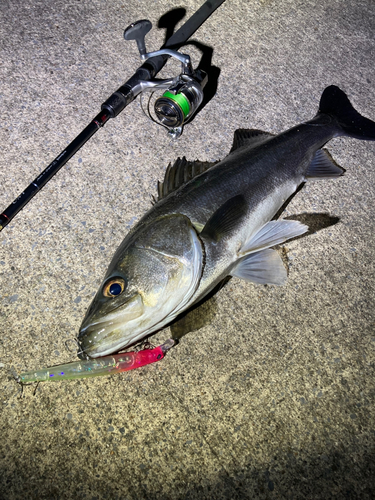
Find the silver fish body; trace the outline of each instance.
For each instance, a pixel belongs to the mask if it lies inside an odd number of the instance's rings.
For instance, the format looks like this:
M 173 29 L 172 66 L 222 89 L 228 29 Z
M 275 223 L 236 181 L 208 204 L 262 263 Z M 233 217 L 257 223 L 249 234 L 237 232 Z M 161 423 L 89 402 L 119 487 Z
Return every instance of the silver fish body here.
M 159 185 L 159 200 L 129 232 L 115 254 L 102 283 L 82 323 L 78 339 L 81 349 L 80 357 L 98 357 L 116 352 L 156 331 L 170 322 L 179 314 L 204 297 L 226 276 L 231 275 L 256 283 L 285 284 L 286 271 L 276 251 L 269 248 L 304 233 L 309 228 L 296 221 L 272 221 L 273 217 L 300 185 L 310 178 L 334 178 L 343 174 L 343 169 L 335 164 L 322 148 L 333 137 L 343 135 L 375 141 L 375 123 L 356 112 L 345 95 L 338 87 L 330 86 L 323 92 L 318 113 L 313 119 L 276 136 L 256 130 L 236 130 L 231 151 L 226 158 L 215 164 L 178 160 L 173 167 L 168 167 L 163 184 Z

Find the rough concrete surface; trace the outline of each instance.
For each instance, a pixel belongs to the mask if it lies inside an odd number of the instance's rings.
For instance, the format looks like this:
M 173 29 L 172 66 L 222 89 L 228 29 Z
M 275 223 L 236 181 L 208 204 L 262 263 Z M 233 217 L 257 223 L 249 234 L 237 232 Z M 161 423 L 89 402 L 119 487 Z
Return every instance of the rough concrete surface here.
M 138 99 L 95 135 L 0 234 L 0 392 L 0 497 L 6 499 L 242 499 L 246 498 L 369 499 L 375 497 L 374 426 L 375 269 L 374 264 L 375 143 L 337 138 L 327 146 L 337 162 L 348 171 L 337 181 L 310 182 L 293 198 L 282 217 L 302 217 L 317 225 L 310 234 L 283 245 L 289 268 L 288 284 L 284 287 L 258 286 L 233 279 L 211 300 L 216 312 L 206 326 L 185 336 L 161 363 L 116 376 L 27 387 L 21 393 L 9 370 L 24 371 L 76 359 L 63 345 L 75 335 L 114 251 L 130 228 L 146 210 L 168 163 L 179 156 L 213 162 L 228 154 L 235 128 L 257 128 L 277 133 L 314 116 L 322 90 L 332 83 L 344 89 L 357 109 L 375 120 L 375 3 L 371 0 L 344 2 L 337 0 L 227 0 L 192 38 L 213 49 L 212 64 L 220 70 L 216 93 L 176 142 L 171 144 L 166 132 L 143 116 Z M 1 86 L 0 161 L 0 211 L 6 207 L 96 115 L 102 102 L 131 76 L 140 63 L 135 43 L 123 41 L 123 29 L 136 19 L 149 18 L 155 27 L 147 36 L 147 48 L 155 50 L 164 42 L 165 30 L 157 27 L 160 16 L 177 7 L 185 7 L 189 17 L 202 1 L 72 0 L 2 0 L 0 7 Z M 186 49 L 197 66 L 201 52 L 191 44 Z M 158 334 L 155 344 L 170 337 L 168 328 Z M 170 63 L 161 75 L 173 74 L 179 65 Z

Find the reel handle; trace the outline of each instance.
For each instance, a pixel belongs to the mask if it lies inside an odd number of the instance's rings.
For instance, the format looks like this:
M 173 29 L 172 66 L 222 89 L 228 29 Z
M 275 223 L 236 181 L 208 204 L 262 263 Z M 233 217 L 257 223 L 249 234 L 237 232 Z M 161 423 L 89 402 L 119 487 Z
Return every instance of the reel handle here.
M 146 34 L 150 31 L 152 27 L 152 23 L 148 20 L 139 20 L 129 25 L 124 31 L 124 40 L 135 40 L 137 44 L 139 52 L 141 57 L 146 53 L 145 38 Z

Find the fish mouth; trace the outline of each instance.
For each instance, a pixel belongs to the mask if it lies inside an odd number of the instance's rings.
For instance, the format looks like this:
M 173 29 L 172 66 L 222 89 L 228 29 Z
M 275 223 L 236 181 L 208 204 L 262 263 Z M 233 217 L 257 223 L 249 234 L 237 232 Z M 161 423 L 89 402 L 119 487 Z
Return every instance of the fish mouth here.
M 115 352 L 127 343 L 127 337 L 131 337 L 132 325 L 144 312 L 144 307 L 142 299 L 140 295 L 136 295 L 124 304 L 120 306 L 110 313 L 98 320 L 92 320 L 86 324 L 84 322 L 80 329 L 77 339 L 79 347 L 78 357 L 85 360 L 89 357 L 98 357 Z M 129 331 L 128 336 L 124 331 Z M 123 326 L 126 325 L 126 330 Z

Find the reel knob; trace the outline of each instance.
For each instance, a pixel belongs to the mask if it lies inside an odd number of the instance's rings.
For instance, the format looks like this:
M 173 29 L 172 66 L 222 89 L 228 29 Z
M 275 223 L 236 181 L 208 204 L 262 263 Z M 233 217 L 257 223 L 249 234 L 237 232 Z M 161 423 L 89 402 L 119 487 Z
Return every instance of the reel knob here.
M 133 23 L 124 30 L 124 36 L 125 40 L 135 40 L 137 44 L 139 52 L 141 57 L 146 53 L 145 38 L 146 34 L 150 31 L 152 27 L 152 23 L 148 20 L 140 20 Z

